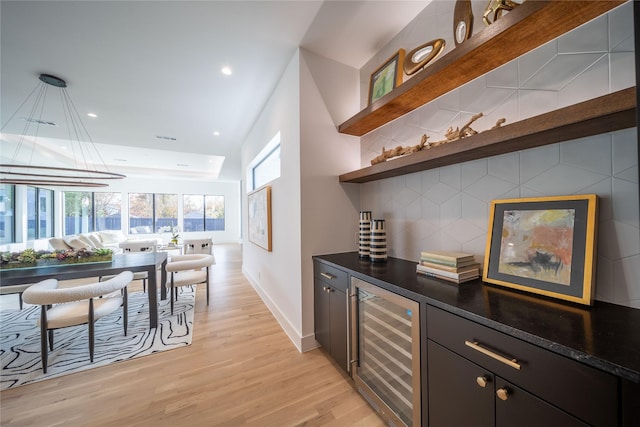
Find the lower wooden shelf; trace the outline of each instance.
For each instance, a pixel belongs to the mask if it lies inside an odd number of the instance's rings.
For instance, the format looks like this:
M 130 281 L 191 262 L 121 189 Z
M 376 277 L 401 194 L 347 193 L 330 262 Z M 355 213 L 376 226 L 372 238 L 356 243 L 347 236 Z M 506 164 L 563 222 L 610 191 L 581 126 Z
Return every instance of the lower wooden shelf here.
M 488 157 L 614 131 L 634 127 L 636 123 L 636 87 L 626 89 L 497 128 L 469 137 L 340 175 L 338 181 L 348 183 L 363 183 L 402 175 Z

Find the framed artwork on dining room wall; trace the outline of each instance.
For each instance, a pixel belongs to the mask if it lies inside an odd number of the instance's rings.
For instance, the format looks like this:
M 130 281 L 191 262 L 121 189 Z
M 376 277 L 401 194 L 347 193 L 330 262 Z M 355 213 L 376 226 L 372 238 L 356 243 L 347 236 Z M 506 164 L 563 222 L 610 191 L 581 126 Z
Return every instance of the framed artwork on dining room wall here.
M 268 251 L 272 250 L 271 210 L 271 186 L 265 186 L 254 191 L 248 195 L 248 235 L 249 241 Z

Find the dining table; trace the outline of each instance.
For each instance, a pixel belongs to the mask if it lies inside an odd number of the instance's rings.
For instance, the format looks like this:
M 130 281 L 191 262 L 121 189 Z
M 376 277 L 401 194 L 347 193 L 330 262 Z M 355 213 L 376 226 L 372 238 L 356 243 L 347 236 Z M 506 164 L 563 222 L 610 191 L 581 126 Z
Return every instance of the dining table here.
M 167 252 L 143 252 L 139 253 L 114 254 L 111 261 L 62 264 L 0 270 L 0 286 L 6 286 L 35 283 L 47 279 L 69 280 L 74 279 L 94 277 L 98 278 L 103 276 L 116 275 L 124 271 L 141 272 L 145 270 L 148 274 L 147 290 L 149 303 L 149 312 L 150 328 L 156 328 L 158 323 L 158 285 L 156 272 L 160 270 L 160 296 L 162 300 L 166 299 L 166 272 L 165 268 L 168 257 Z

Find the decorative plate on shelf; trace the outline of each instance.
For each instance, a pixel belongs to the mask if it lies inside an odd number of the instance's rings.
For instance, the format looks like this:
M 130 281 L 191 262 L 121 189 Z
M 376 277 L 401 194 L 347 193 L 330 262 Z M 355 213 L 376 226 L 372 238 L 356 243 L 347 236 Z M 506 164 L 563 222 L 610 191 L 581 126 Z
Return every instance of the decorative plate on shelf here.
M 453 28 L 455 45 L 457 46 L 465 41 L 471 36 L 473 27 L 473 16 L 471 2 L 470 0 L 457 0 L 455 5 L 454 12 Z

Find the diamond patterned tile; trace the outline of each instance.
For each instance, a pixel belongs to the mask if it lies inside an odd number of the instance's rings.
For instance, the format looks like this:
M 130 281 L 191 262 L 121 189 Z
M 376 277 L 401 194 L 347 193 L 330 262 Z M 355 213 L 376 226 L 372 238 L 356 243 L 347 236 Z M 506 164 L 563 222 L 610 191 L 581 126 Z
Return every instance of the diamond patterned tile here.
M 560 153 L 561 163 L 578 167 L 600 174 L 607 175 L 611 175 L 612 151 L 610 134 L 603 134 L 566 142 L 560 144 Z
M 424 196 L 438 204 L 441 204 L 450 199 L 459 192 L 456 188 L 455 188 L 439 182 L 430 188 L 425 190 L 423 186 Z
M 504 194 L 514 189 L 517 185 L 490 175 L 486 175 L 465 189 L 465 193 L 470 194 L 479 199 L 488 203 L 492 200 L 504 198 Z
M 519 185 L 519 175 L 520 171 L 519 158 L 519 153 L 511 153 L 489 158 L 488 165 L 488 173 L 493 176 L 505 181 L 509 182 L 515 185 Z
M 616 178 L 612 178 L 612 182 L 613 218 L 617 221 L 624 222 L 625 224 L 640 228 L 640 219 L 638 187 L 637 183 L 627 181 Z
M 551 195 L 576 194 L 582 193 L 584 189 L 606 178 L 605 176 L 582 169 L 567 165 L 558 165 L 531 179 L 523 183 L 528 187 L 544 194 Z
M 460 192 L 455 195 L 446 201 L 440 204 L 440 224 L 443 228 L 457 219 L 461 218 L 461 213 L 462 205 Z
M 609 57 L 606 53 L 597 61 L 565 86 L 559 92 L 559 102 L 558 107 L 565 107 L 597 97 L 604 95 L 609 93 L 610 68 L 609 65 Z
M 482 177 L 488 174 L 488 159 L 480 159 L 472 161 L 463 163 L 461 166 L 461 180 L 462 188 L 465 189 L 477 181 Z
M 439 180 L 440 182 L 458 190 L 461 188 L 461 164 L 455 164 L 449 166 L 443 167 L 439 169 Z
M 613 51 L 633 51 L 633 18 L 634 14 L 633 9 L 633 2 L 628 2 L 613 10 L 608 14 L 609 24 L 609 48 Z
M 558 38 L 558 53 L 577 53 L 600 52 L 608 52 L 608 20 L 606 15 L 594 19 L 591 21 Z
M 558 52 L 557 40 L 553 40 L 527 53 L 519 58 L 518 59 L 519 79 L 520 85 L 527 81 L 539 70 L 556 56 Z
M 482 228 L 478 227 L 470 222 L 466 221 L 462 219 L 459 219 L 444 227 L 444 231 L 455 239 L 461 244 L 471 239 L 481 236 L 487 232 Z
M 586 194 L 595 194 L 599 196 L 598 220 L 601 222 L 613 219 L 611 194 L 612 188 L 612 179 L 609 177 L 591 186 L 584 188 L 583 193 Z
M 635 72 L 634 53 L 630 52 L 624 52 L 620 53 L 611 53 L 610 56 L 611 78 L 611 91 L 613 92 L 635 86 Z
M 556 56 L 543 67 L 531 76 L 532 77 L 522 84 L 521 88 L 533 90 L 548 90 L 557 91 L 561 89 L 583 72 L 598 60 L 605 54 L 600 53 L 582 54 L 560 54 Z
M 613 277 L 614 283 L 622 283 L 635 284 L 640 283 L 640 255 L 635 256 L 615 261 L 614 260 Z M 640 286 L 628 286 L 626 287 L 616 287 L 616 301 L 623 304 L 629 301 L 640 300 Z
M 488 222 L 488 203 L 478 199 L 475 195 L 462 193 L 461 197 L 462 205 L 462 219 L 480 228 L 486 229 Z
M 518 63 L 517 59 L 511 61 L 496 69 L 486 74 L 486 86 L 500 88 L 509 88 L 514 89 L 518 88 Z
M 615 302 L 615 288 L 613 278 L 613 262 L 605 257 L 599 256 L 597 259 L 596 278 L 595 295 L 595 299 L 602 301 L 611 302 Z
M 430 138 L 429 142 L 434 142 L 433 133 L 439 134 L 444 132 L 450 124 L 459 114 L 460 112 L 441 109 L 436 105 L 428 105 L 427 108 L 422 109 L 421 114 L 421 121 L 420 125 L 426 132 L 426 133 Z
M 520 120 L 539 115 L 558 108 L 559 102 L 559 94 L 555 91 L 529 90 L 520 89 L 518 92 L 519 101 L 518 110 Z
M 558 164 L 559 164 L 560 153 L 558 144 L 546 146 L 527 150 L 520 152 L 521 181 L 523 183 L 528 181 L 532 178 L 543 173 Z
M 599 224 L 598 235 L 598 254 L 611 260 L 615 260 L 636 255 L 640 253 L 640 232 L 638 228 L 616 221 L 608 221 Z

